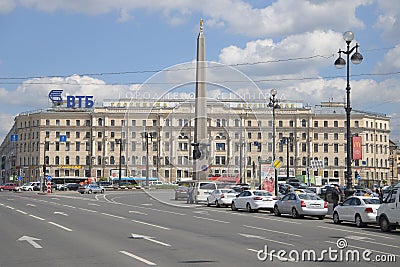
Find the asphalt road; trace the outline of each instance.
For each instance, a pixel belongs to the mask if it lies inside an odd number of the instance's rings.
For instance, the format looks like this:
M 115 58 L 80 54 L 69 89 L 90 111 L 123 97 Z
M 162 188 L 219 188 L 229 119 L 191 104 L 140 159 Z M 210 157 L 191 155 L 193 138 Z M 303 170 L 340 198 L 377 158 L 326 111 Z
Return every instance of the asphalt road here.
M 27 266 L 186 266 L 337 266 L 344 264 L 348 266 L 397 266 L 400 259 L 400 231 L 389 233 L 381 233 L 378 227 L 372 226 L 360 229 L 351 224 L 334 225 L 330 219 L 320 220 L 312 218 L 294 219 L 285 216 L 277 217 L 267 212 L 252 213 L 242 212 L 234 212 L 227 208 L 187 205 L 182 201 L 174 201 L 172 191 L 150 191 L 151 196 L 141 191 L 110 191 L 103 195 L 82 195 L 75 192 L 59 192 L 48 195 L 43 195 L 32 192 L 15 193 L 11 192 L 0 192 L 0 267 Z M 313 258 L 313 253 L 323 261 L 302 261 L 302 254 L 305 259 Z M 398 262 L 377 262 L 378 257 Z M 359 260 L 353 260 L 352 254 L 361 256 Z M 291 261 L 298 256 L 299 262 Z M 278 257 L 279 249 L 282 257 Z

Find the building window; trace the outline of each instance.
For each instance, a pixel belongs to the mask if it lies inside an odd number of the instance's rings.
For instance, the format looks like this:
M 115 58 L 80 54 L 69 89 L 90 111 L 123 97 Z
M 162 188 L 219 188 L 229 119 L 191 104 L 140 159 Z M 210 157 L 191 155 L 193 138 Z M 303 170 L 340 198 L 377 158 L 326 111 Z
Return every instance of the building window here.
M 324 127 L 328 127 L 328 121 L 324 121 Z
M 90 142 L 86 142 L 85 152 L 86 151 L 90 151 Z
M 55 165 L 59 165 L 60 164 L 59 157 L 60 156 L 56 156 L 55 159 Z
M 59 142 L 55 142 L 55 150 L 58 151 L 60 150 L 60 143 Z
M 292 127 L 294 127 L 294 121 L 292 120 L 289 121 L 289 126 Z
M 85 137 L 86 138 L 90 138 L 90 132 L 86 132 Z
M 86 126 L 91 126 L 90 120 L 86 120 L 85 123 Z
M 314 121 L 314 127 L 318 127 L 318 121 Z
M 102 138 L 102 132 L 99 131 L 98 134 L 98 138 Z
M 66 120 L 66 126 L 70 126 L 70 120 Z
M 307 150 L 307 143 L 302 143 L 302 152 L 306 152 Z
M 80 164 L 80 157 L 78 156 L 76 156 L 75 160 L 75 164 L 78 165 Z
M 278 127 L 283 127 L 283 121 L 279 120 L 278 123 Z
M 142 120 L 142 126 L 146 126 L 146 120 Z
M 136 126 L 136 120 L 131 120 L 131 126 Z
M 115 126 L 115 120 L 111 120 L 110 122 L 110 126 Z
M 318 153 L 318 144 L 314 144 L 314 152 L 317 153 Z
M 67 156 L 65 158 L 65 164 L 68 165 L 70 164 L 70 158 L 71 157 Z
M 338 152 L 339 148 L 338 150 L 339 146 L 338 144 L 334 144 L 334 153 L 338 153 L 339 151 Z
M 337 129 L 338 125 L 338 121 L 334 121 L 334 127 L 336 127 Z
M 70 142 L 66 142 L 65 151 L 70 151 Z
M 76 126 L 80 126 L 80 120 L 76 120 Z
M 314 140 L 318 140 L 318 133 L 314 133 Z
M 328 140 L 329 138 L 328 133 L 324 133 L 324 140 Z
M 46 126 L 50 126 L 50 120 L 48 119 L 46 119 L 46 123 L 45 121 Z
M 329 145 L 328 144 L 324 144 L 324 152 L 327 153 L 329 152 L 328 147 L 329 149 Z
M 76 132 L 75 136 L 76 138 L 80 138 L 80 132 Z
M 339 138 L 338 137 L 338 133 L 334 133 L 334 140 L 338 140 Z
M 56 122 L 56 126 L 60 126 L 60 120 L 57 119 Z
M 110 156 L 110 164 L 113 164 L 111 165 L 115 164 L 115 160 L 114 156 Z
M 102 142 L 97 142 L 97 147 L 98 147 L 97 151 L 102 151 Z
M 302 127 L 306 127 L 307 125 L 307 123 L 305 119 L 302 119 L 302 123 L 301 121 Z
M 339 161 L 338 157 L 335 157 L 334 160 L 334 166 L 339 166 Z

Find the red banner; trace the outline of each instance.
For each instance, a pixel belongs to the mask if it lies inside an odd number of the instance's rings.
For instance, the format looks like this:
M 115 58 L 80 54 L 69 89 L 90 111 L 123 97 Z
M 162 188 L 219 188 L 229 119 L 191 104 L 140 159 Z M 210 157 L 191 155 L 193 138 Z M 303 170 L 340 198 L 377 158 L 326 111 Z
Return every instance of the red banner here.
M 352 159 L 355 160 L 361 160 L 362 158 L 362 144 L 361 137 L 359 136 L 353 136 L 352 139 Z

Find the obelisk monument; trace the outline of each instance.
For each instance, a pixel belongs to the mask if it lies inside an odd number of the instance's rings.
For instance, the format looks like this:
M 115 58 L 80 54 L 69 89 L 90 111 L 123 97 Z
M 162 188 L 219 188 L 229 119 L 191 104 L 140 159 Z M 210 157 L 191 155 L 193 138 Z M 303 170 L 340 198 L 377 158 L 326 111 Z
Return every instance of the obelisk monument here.
M 193 147 L 194 145 L 193 158 L 193 180 L 207 180 L 207 173 L 209 153 L 209 146 L 207 126 L 207 109 L 206 86 L 206 69 L 205 44 L 205 40 L 203 32 L 203 21 L 201 18 L 200 23 L 200 31 L 197 40 L 197 51 L 196 74 L 196 87 L 195 110 L 195 115 L 194 140 Z

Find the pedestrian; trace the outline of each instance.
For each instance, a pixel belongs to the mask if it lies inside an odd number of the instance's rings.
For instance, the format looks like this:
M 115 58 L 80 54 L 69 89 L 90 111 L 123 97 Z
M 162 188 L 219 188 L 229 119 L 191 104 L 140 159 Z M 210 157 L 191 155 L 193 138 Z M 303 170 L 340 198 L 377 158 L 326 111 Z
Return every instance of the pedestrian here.
M 335 186 L 332 191 L 332 195 L 333 207 L 333 211 L 337 205 L 338 205 L 340 197 L 340 192 L 337 186 Z
M 379 190 L 379 197 L 382 204 L 383 201 L 383 197 L 384 193 L 382 187 L 380 187 Z

